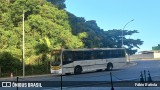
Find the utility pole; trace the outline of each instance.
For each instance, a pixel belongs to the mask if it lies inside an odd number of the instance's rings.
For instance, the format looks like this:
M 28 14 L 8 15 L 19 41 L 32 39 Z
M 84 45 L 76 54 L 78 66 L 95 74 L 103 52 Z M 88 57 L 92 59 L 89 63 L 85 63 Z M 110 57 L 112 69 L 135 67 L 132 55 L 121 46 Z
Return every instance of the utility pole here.
M 23 9 L 23 48 L 22 55 L 23 67 L 23 78 L 25 75 L 25 40 L 24 35 L 25 37 L 24 26 L 24 13 L 25 13 Z

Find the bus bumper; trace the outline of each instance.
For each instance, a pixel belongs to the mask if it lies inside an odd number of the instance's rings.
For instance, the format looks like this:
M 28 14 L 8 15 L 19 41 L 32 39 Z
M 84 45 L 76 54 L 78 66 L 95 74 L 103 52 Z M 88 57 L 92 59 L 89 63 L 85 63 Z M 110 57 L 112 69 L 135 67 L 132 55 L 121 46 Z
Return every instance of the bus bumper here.
M 62 74 L 62 69 L 58 69 L 60 70 L 51 70 L 51 73 L 54 74 Z

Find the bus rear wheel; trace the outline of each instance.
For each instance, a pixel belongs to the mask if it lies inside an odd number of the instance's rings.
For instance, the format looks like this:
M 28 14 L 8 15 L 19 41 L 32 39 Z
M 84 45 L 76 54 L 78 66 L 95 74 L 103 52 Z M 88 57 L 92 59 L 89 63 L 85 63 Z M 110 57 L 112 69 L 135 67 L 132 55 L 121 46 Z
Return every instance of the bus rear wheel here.
M 82 67 L 80 66 L 76 66 L 74 69 L 74 74 L 80 74 L 82 71 Z
M 108 63 L 107 66 L 107 71 L 111 71 L 113 68 L 113 64 L 112 63 Z

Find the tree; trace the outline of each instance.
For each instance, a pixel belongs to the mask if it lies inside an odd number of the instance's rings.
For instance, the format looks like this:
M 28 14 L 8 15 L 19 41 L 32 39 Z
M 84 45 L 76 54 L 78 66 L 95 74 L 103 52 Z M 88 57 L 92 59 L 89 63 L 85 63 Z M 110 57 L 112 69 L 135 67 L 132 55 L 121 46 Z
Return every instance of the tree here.
M 47 1 L 52 3 L 54 5 L 59 9 L 63 9 L 66 8 L 66 5 L 64 4 L 65 0 L 47 0 Z
M 86 33 L 86 37 L 84 39 L 83 37 L 83 41 L 84 43 L 86 48 L 94 48 L 103 47 L 103 41 L 104 35 L 105 35 L 103 30 L 99 28 L 95 20 L 86 21 L 83 17 L 77 17 L 74 15 L 68 12 L 69 20 L 72 30 L 72 32 L 74 35 L 78 35 L 80 33 L 84 33 L 84 32 Z
M 78 35 L 80 33 L 85 32 L 87 37 L 83 38 L 83 42 L 85 45 L 85 47 L 90 48 L 121 48 L 122 46 L 122 31 L 121 29 L 119 30 L 116 29 L 105 31 L 98 26 L 95 20 L 91 20 L 87 21 L 82 17 L 77 17 L 74 15 L 68 12 L 69 20 L 72 30 L 72 32 L 74 35 Z M 127 52 L 131 54 L 132 54 L 136 53 L 139 46 L 143 44 L 143 43 L 144 42 L 139 39 L 132 39 L 128 38 L 130 39 L 125 38 L 125 36 L 131 36 L 131 35 L 139 32 L 136 30 L 125 30 L 123 31 L 124 35 L 124 45 L 127 49 Z M 133 48 L 137 48 L 137 49 L 133 49 Z
M 21 60 L 22 54 L 22 17 L 23 9 L 25 12 L 25 51 L 26 63 L 30 62 L 34 62 L 37 58 L 42 58 L 42 54 L 48 54 L 48 52 L 52 49 L 60 49 L 61 47 L 68 48 L 80 48 L 84 46 L 84 45 L 82 41 L 83 38 L 72 34 L 70 24 L 69 26 L 68 16 L 65 10 L 61 9 L 60 10 L 54 5 L 50 3 L 45 0 L 16 0 L 12 1 L 8 0 L 7 1 L 1 0 L 0 3 L 0 43 L 0 52 L 8 52 L 12 54 L 12 55 L 20 60 Z M 50 46 L 48 48 L 48 43 L 46 42 L 50 42 Z M 60 1 L 63 2 L 63 0 Z M 39 46 L 39 48 L 36 47 Z
M 21 66 L 20 63 L 22 63 L 18 60 L 20 59 L 18 59 L 11 54 L 12 53 L 6 52 L 0 52 L 0 60 L 1 64 L 0 62 L 0 67 L 4 67 L 2 68 L 2 72 L 13 72 L 14 70 L 15 69 L 20 67 Z
M 152 50 L 160 50 L 160 44 L 156 45 L 158 46 L 154 46 L 153 45 Z
M 105 45 L 104 43 L 105 47 L 117 48 L 121 48 L 122 46 L 122 31 L 121 29 L 117 30 L 118 29 L 115 29 L 111 30 L 105 31 L 106 34 L 105 39 Z M 124 47 L 128 50 L 126 51 L 130 54 L 133 54 L 137 52 L 137 49 L 140 48 L 139 46 L 143 44 L 143 43 L 144 42 L 139 39 L 132 39 L 128 38 L 128 39 L 124 36 L 130 36 L 136 33 L 140 33 L 136 30 L 125 30 L 123 31 L 124 35 L 123 39 L 124 43 Z M 138 48 L 136 49 L 132 49 L 134 48 Z

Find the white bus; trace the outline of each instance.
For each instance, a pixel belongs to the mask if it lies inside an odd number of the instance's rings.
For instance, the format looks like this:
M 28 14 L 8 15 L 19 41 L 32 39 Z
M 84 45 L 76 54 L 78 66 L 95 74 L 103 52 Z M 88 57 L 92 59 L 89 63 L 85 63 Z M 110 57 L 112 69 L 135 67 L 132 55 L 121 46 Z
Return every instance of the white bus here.
M 54 74 L 77 74 L 85 72 L 95 71 L 100 70 L 110 70 L 118 68 L 126 64 L 127 60 L 127 56 L 126 52 L 124 48 L 94 48 L 92 49 L 70 49 L 54 50 L 51 55 L 52 58 L 51 63 L 51 73 Z

